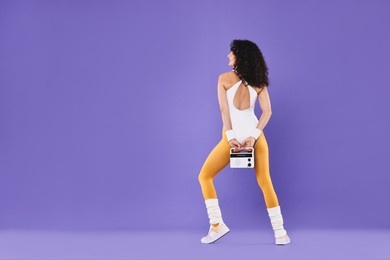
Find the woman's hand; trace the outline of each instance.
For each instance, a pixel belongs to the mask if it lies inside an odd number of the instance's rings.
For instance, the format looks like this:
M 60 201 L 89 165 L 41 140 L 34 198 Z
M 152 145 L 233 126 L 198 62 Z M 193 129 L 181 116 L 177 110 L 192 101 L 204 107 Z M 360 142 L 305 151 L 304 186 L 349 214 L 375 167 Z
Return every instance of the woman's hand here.
M 235 139 L 233 139 L 229 141 L 229 144 L 231 148 L 235 148 L 233 150 L 234 152 L 238 152 L 241 151 L 241 147 L 242 147 L 240 143 Z
M 245 147 L 254 147 L 255 143 L 256 143 L 256 139 L 254 137 L 250 136 L 244 140 L 243 145 Z M 243 149 L 244 148 L 240 149 L 243 150 Z

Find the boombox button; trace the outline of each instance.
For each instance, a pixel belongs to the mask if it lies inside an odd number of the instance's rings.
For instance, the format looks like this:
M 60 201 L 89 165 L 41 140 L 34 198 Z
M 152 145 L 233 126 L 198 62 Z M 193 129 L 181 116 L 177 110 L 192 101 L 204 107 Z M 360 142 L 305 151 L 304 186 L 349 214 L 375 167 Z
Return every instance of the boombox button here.
M 251 163 L 248 163 L 248 167 L 252 166 L 251 165 Z
M 248 161 L 251 161 L 251 158 L 248 158 Z

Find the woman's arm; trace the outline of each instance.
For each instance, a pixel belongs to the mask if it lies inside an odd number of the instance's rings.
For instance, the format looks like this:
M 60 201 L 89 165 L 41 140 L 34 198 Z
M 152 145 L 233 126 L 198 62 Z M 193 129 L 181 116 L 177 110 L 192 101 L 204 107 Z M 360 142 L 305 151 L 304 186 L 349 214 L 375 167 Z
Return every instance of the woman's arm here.
M 223 78 L 221 74 L 218 79 L 218 100 L 224 128 L 226 129 L 224 130 L 230 130 L 232 129 L 232 125 L 230 117 L 228 102 L 227 97 L 227 92 L 225 88 L 224 87 Z
M 272 112 L 271 108 L 271 104 L 269 94 L 267 88 L 268 87 L 263 87 L 263 88 L 259 94 L 258 97 L 259 102 L 262 112 L 258 122 L 257 127 L 258 129 L 263 130 L 267 124 L 271 116 Z

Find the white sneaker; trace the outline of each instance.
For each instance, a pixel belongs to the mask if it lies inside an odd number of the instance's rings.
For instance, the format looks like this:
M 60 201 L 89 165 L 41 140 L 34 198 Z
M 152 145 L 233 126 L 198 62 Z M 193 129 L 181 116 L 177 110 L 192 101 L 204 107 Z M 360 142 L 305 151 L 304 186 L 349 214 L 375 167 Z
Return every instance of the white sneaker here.
M 220 224 L 216 227 L 215 227 L 211 225 L 210 226 L 208 235 L 201 238 L 201 243 L 207 243 L 207 244 L 215 242 L 217 240 L 229 232 L 230 230 L 226 225 L 225 223 L 218 223 Z
M 285 245 L 290 243 L 291 241 L 288 235 L 287 234 L 281 237 L 275 238 L 275 244 L 278 245 Z

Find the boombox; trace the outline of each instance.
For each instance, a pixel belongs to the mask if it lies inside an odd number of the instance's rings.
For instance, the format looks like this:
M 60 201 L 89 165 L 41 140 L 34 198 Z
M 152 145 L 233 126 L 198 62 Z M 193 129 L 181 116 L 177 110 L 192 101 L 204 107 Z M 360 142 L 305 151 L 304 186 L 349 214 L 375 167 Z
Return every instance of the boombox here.
M 234 152 L 234 148 L 230 148 L 230 168 L 254 168 L 254 162 L 255 164 L 254 155 L 254 150 L 252 146 L 248 148 L 238 152 Z

